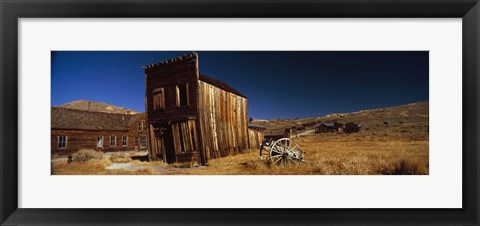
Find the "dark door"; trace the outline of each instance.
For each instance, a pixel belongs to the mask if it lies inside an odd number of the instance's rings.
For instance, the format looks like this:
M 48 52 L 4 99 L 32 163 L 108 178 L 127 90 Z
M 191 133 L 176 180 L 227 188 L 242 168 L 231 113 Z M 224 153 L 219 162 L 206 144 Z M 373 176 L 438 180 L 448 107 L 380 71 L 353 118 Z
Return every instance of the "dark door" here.
M 159 127 L 161 128 L 154 128 L 154 142 L 152 145 L 152 147 L 157 158 L 160 159 L 164 160 L 166 158 L 165 155 L 166 154 L 165 151 L 166 130 L 168 130 L 164 127 Z
M 165 143 L 166 161 L 168 164 L 175 163 L 175 151 L 173 138 L 172 127 L 170 124 L 169 126 L 167 126 L 166 134 L 164 135 L 165 139 Z

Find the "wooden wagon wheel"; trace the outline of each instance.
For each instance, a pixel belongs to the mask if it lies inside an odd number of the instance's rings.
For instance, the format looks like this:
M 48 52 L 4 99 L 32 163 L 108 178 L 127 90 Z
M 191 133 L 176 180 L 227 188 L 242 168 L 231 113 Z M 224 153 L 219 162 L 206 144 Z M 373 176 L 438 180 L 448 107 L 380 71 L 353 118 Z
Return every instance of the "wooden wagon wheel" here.
M 273 144 L 270 149 L 270 160 L 272 164 L 284 164 L 293 163 L 299 161 L 301 161 L 303 157 L 301 153 L 302 153 L 298 145 L 293 141 L 288 138 L 283 138 L 278 140 L 274 143 Z
M 264 160 L 265 159 L 270 159 L 270 150 L 269 152 L 268 148 L 270 145 L 272 141 L 271 138 L 269 141 L 265 140 L 265 141 L 261 143 L 260 152 L 260 159 Z

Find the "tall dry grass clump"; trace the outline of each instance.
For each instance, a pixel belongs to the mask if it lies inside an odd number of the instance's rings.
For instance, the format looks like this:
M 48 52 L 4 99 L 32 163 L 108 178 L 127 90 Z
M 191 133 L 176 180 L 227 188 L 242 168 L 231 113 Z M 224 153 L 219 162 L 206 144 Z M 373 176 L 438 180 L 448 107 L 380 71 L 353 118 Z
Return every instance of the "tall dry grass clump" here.
M 78 151 L 73 155 L 73 159 L 71 159 L 75 162 L 83 162 L 91 160 L 102 160 L 103 158 L 103 152 L 90 149 L 83 149 Z
M 130 155 L 123 152 L 119 152 L 117 153 L 112 153 L 110 157 L 110 161 L 114 163 L 127 163 L 132 161 Z
M 388 165 L 379 171 L 381 174 L 388 175 L 428 175 L 429 173 L 428 161 L 424 160 L 414 159 L 402 159 Z

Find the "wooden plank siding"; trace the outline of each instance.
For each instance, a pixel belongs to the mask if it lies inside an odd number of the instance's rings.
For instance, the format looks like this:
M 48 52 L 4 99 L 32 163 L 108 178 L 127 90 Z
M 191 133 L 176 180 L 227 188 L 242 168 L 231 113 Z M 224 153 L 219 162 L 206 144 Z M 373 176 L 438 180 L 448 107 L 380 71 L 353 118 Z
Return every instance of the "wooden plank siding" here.
M 147 140 L 147 128 L 146 121 L 145 117 L 140 118 L 142 119 L 132 122 L 130 126 L 129 125 L 129 130 L 127 135 L 128 137 L 128 143 L 131 150 L 139 151 L 143 151 L 147 150 L 148 145 L 147 141 L 145 146 L 141 146 L 141 142 L 142 138 Z M 139 126 L 137 125 L 140 123 L 144 124 L 142 130 L 139 130 Z
M 259 149 L 261 144 L 264 139 L 264 132 L 256 130 L 250 129 L 248 129 L 249 143 L 249 148 L 252 149 Z
M 196 103 L 197 88 L 196 81 L 198 80 L 198 76 L 196 72 L 196 61 L 189 60 L 189 61 L 176 62 L 175 64 L 165 64 L 157 71 L 148 73 L 146 77 L 146 112 L 149 123 L 164 124 L 173 121 L 177 121 L 181 118 L 191 117 L 195 117 L 197 112 L 197 101 Z M 177 86 L 188 84 L 188 98 L 189 102 L 188 106 L 177 107 Z M 153 97 L 154 90 L 159 88 L 163 88 L 164 92 L 165 108 L 154 110 Z
M 145 95 L 148 130 L 149 155 L 151 160 L 158 160 L 162 159 L 166 162 L 171 163 L 175 162 L 198 161 L 198 154 L 199 141 L 196 136 L 198 132 L 195 120 L 197 116 L 197 92 L 198 70 L 197 59 L 194 57 L 157 65 L 151 68 L 145 68 Z M 154 109 L 154 92 L 160 88 L 163 92 L 164 109 Z M 187 85 L 187 106 L 179 106 L 179 92 L 178 87 Z
M 141 146 L 139 141 L 143 138 L 146 139 L 145 120 L 145 114 L 141 113 L 134 115 L 116 114 L 92 112 L 66 109 L 56 112 L 56 117 L 51 119 L 56 121 L 52 123 L 51 134 L 51 152 L 58 154 L 70 154 L 82 149 L 92 149 L 107 152 L 130 151 L 142 151 L 147 150 L 147 146 Z M 104 129 L 89 128 L 83 128 L 86 126 L 81 122 L 75 121 L 76 117 L 70 120 L 69 125 L 62 128 L 62 118 L 70 118 L 75 116 L 82 115 L 83 121 L 87 123 L 100 115 L 104 117 L 89 124 L 93 124 L 108 119 L 114 124 L 120 124 L 118 125 L 104 126 Z M 58 148 L 58 136 L 67 136 L 67 143 L 65 148 Z M 103 148 L 97 147 L 97 136 L 103 136 Z M 114 147 L 110 146 L 110 136 L 116 136 L 116 144 Z M 122 145 L 122 137 L 127 137 L 127 146 Z M 137 124 L 141 121 L 145 127 L 140 131 Z M 69 114 L 73 111 L 75 115 Z M 118 128 L 125 128 L 123 129 L 116 129 Z
M 199 158 L 198 151 L 198 142 L 196 132 L 196 120 L 187 120 L 189 121 L 173 124 L 172 127 L 173 127 L 174 143 L 176 144 L 175 149 L 176 158 L 176 162 L 198 162 Z
M 198 81 L 199 93 L 198 99 L 199 109 L 199 115 L 198 119 L 200 127 L 202 142 L 203 140 L 202 148 L 206 153 L 207 159 L 212 159 L 242 152 L 248 148 L 247 125 L 247 99 L 243 97 L 230 93 L 212 85 L 202 81 Z
M 144 67 L 145 71 L 145 93 L 149 146 L 149 155 L 151 160 L 162 160 L 168 163 L 181 162 L 196 162 L 206 166 L 208 160 L 242 152 L 249 148 L 248 133 L 247 100 L 245 96 L 226 84 L 214 79 L 199 74 L 198 63 L 198 56 L 194 53 Z M 154 95 L 155 91 L 162 90 L 164 102 L 164 109 L 154 109 Z M 188 95 L 180 101 L 179 96 L 186 88 Z M 186 102 L 187 106 L 178 106 Z
M 130 136 L 128 131 L 102 131 L 74 130 L 67 130 L 51 129 L 51 147 L 52 153 L 61 154 L 70 154 L 82 149 L 92 149 L 100 151 L 108 152 L 129 151 L 133 151 L 137 145 L 135 141 L 134 137 Z M 65 148 L 58 148 L 58 136 L 67 136 L 67 143 Z M 97 148 L 97 136 L 103 136 L 103 148 Z M 110 136 L 116 136 L 116 145 L 113 147 L 110 146 Z M 127 146 L 122 146 L 122 136 L 128 137 L 127 142 Z M 147 148 L 143 148 L 144 150 Z

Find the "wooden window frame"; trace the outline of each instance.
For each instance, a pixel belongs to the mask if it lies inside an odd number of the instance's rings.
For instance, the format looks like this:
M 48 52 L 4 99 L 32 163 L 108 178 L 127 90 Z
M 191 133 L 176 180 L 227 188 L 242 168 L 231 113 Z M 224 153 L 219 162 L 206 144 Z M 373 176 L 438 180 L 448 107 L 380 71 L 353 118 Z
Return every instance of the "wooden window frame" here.
M 179 86 L 182 86 L 180 85 L 176 85 L 176 104 L 177 108 L 183 107 L 187 107 L 190 106 L 189 95 L 189 87 L 188 83 L 185 83 L 186 95 L 186 105 L 181 105 L 180 96 L 180 91 Z
M 61 135 L 57 136 L 57 149 L 66 149 L 67 147 L 68 140 L 68 136 L 64 135 Z M 60 137 L 64 137 L 64 141 L 63 142 L 60 142 Z M 63 147 L 60 147 L 60 144 L 62 143 L 64 144 Z
M 139 144 L 140 148 L 146 148 L 147 144 L 147 140 L 146 136 L 143 136 L 139 137 Z M 142 140 L 146 141 L 143 143 L 146 145 L 142 145 L 143 141 L 142 143 Z
M 144 126 L 142 125 L 144 124 L 143 121 L 140 121 L 138 124 L 138 131 L 143 131 Z
M 153 109 L 155 111 L 161 110 L 165 110 L 166 109 L 165 102 L 165 91 L 163 87 L 155 89 L 154 90 L 152 93 Z M 156 107 L 156 103 L 155 98 L 156 95 L 160 95 L 161 106 Z
M 110 137 L 110 147 L 116 147 L 116 136 L 112 135 Z M 113 146 L 112 143 L 112 136 L 114 138 L 113 141 Z
M 96 147 L 99 148 L 103 148 L 104 146 L 104 136 L 97 136 L 96 141 Z M 102 141 L 101 146 L 98 146 L 99 139 L 100 137 Z
M 122 136 L 122 147 L 124 147 L 128 146 L 128 136 Z

